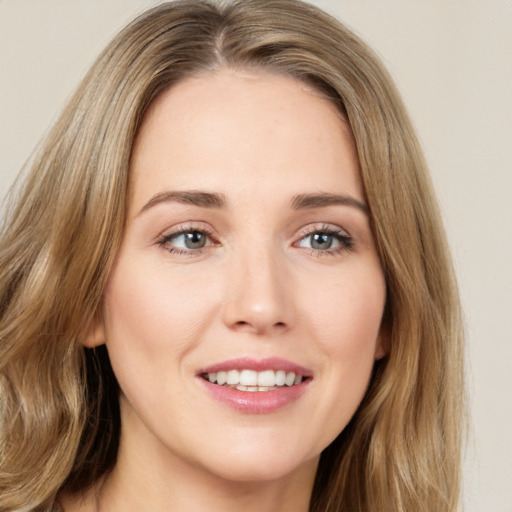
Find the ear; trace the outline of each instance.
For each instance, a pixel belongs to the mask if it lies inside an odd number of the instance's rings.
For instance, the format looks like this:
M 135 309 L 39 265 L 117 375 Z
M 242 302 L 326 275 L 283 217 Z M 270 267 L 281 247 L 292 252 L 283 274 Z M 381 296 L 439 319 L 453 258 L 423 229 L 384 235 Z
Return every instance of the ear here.
M 83 345 L 88 348 L 94 348 L 99 346 L 105 343 L 105 334 L 103 322 L 100 318 L 98 314 L 96 314 L 91 322 L 87 336 L 84 340 Z
M 376 361 L 377 360 L 381 359 L 388 355 L 390 350 L 390 331 L 389 327 L 388 322 L 384 321 L 381 325 L 376 345 L 374 357 Z

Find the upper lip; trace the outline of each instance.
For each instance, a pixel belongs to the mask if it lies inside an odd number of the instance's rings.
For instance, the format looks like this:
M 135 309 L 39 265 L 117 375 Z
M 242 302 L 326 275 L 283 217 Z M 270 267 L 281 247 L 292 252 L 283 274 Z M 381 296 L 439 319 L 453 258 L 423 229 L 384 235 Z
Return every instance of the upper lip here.
M 310 377 L 312 372 L 306 368 L 293 362 L 281 358 L 273 357 L 261 359 L 256 359 L 245 357 L 241 358 L 237 358 L 215 363 L 202 369 L 197 373 L 200 375 L 210 373 L 215 373 L 221 371 L 226 371 L 235 369 L 240 370 L 246 369 L 260 372 L 266 370 L 283 370 L 287 372 L 293 372 L 304 377 Z

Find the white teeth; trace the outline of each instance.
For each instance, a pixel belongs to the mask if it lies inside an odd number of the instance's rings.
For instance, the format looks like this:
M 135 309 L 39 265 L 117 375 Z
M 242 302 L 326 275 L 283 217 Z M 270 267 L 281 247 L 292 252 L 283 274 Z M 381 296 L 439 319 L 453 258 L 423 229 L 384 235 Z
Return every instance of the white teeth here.
M 268 391 L 276 389 L 275 387 L 259 386 L 248 386 L 240 385 L 241 384 L 234 386 L 229 386 L 238 389 L 236 390 L 252 392 L 260 391 Z
M 279 386 L 283 386 L 285 383 L 286 376 L 286 372 L 282 370 L 280 370 L 275 373 L 275 385 Z
M 235 385 L 239 383 L 240 381 L 240 372 L 237 370 L 229 370 L 227 373 L 227 384 L 230 385 Z
M 291 372 L 268 370 L 257 372 L 253 370 L 244 369 L 242 370 L 235 370 L 212 372 L 205 375 L 209 382 L 228 386 L 243 391 L 253 392 L 256 391 L 266 391 L 273 390 L 279 387 L 297 385 L 301 383 L 303 379 L 301 375 Z
M 256 371 L 250 370 L 242 370 L 240 373 L 240 384 L 244 385 L 245 386 L 256 386 L 258 383 L 258 374 Z
M 286 374 L 285 383 L 287 386 L 291 386 L 294 384 L 295 378 L 295 374 L 294 372 L 290 372 Z
M 275 372 L 272 370 L 267 370 L 265 371 L 259 372 L 257 376 L 257 382 L 258 386 L 272 387 L 276 385 Z

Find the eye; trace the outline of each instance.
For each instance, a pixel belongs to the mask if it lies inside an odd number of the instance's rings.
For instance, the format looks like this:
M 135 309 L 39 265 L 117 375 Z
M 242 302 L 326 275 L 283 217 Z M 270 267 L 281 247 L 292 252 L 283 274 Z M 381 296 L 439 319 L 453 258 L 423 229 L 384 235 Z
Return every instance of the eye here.
M 201 232 L 197 231 L 192 231 L 177 235 L 168 240 L 168 244 L 172 242 L 175 246 L 182 248 L 191 249 L 199 249 L 205 247 L 207 242 L 207 235 Z
M 316 253 L 331 254 L 350 249 L 353 247 L 353 241 L 352 237 L 342 230 L 338 228 L 330 227 L 321 227 L 323 228 L 312 231 L 301 238 L 296 244 L 296 246 L 308 249 L 310 249 Z
M 187 228 L 180 228 L 178 231 L 162 236 L 158 243 L 170 252 L 182 254 L 187 253 L 199 252 L 202 249 L 209 246 L 214 245 L 211 238 L 210 234 L 203 230 Z
M 299 245 L 302 247 L 308 247 L 317 250 L 326 250 L 330 249 L 340 243 L 332 234 L 326 233 L 317 232 L 307 236 L 300 241 Z

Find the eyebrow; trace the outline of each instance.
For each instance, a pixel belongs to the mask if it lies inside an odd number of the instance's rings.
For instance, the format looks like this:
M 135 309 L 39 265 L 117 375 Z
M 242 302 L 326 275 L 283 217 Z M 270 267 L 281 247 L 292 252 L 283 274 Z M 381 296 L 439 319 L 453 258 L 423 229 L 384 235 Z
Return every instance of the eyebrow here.
M 192 190 L 190 191 L 164 191 L 153 196 L 140 210 L 139 215 L 145 211 L 159 204 L 167 202 L 174 202 L 192 205 L 200 207 L 220 209 L 226 207 L 226 199 L 223 194 Z M 360 201 L 350 196 L 342 194 L 320 193 L 313 193 L 309 194 L 300 194 L 293 197 L 290 203 L 293 210 L 311 209 L 336 205 L 349 206 L 357 208 L 366 214 L 370 213 L 369 212 L 367 205 Z
M 321 193 L 316 194 L 301 194 L 293 197 L 291 203 L 291 207 L 296 210 L 305 209 L 310 209 L 335 205 L 340 205 L 354 207 L 360 210 L 366 214 L 370 213 L 369 212 L 368 206 L 364 203 L 348 195 L 341 194 Z
M 208 208 L 216 208 L 216 209 L 225 207 L 226 201 L 223 194 L 205 192 L 191 190 L 193 191 L 167 191 L 156 194 L 143 206 L 139 213 L 139 214 L 159 204 L 167 202 L 174 202 Z

